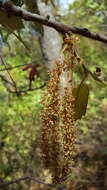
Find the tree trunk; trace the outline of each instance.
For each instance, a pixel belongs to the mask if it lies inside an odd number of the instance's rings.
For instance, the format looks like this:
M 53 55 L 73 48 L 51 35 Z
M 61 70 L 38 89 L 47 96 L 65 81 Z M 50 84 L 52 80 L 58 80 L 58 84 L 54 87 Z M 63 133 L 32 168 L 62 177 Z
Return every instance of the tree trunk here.
M 55 60 L 59 55 L 61 47 L 61 39 L 57 31 L 53 29 L 46 26 L 42 26 L 41 24 L 37 24 L 37 23 L 32 25 L 36 35 L 38 32 L 38 37 L 40 44 L 42 54 L 45 64 L 48 69 L 51 69 L 52 67 L 53 60 Z M 47 17 L 47 19 L 55 20 L 52 10 L 52 5 L 50 4 L 46 5 L 43 1 L 39 0 L 30 0 L 30 3 L 29 0 L 26 0 L 26 4 L 27 4 L 29 10 L 36 13 L 41 15 L 42 16 Z

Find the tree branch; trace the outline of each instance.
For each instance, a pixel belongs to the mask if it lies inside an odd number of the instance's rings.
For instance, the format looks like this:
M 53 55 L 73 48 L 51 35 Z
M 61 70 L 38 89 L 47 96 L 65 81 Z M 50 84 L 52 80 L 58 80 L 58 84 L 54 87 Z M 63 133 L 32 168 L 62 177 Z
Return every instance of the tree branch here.
M 49 187 L 55 188 L 57 186 L 53 184 L 48 184 L 39 180 L 29 176 L 24 176 L 26 177 L 20 177 L 22 178 L 15 179 L 9 182 L 5 182 L 1 184 L 0 185 L 0 189 L 7 187 L 7 186 L 15 183 L 19 183 L 21 181 L 27 180 L 31 180 L 39 184 L 41 184 L 45 185 Z M 65 188 L 61 187 L 57 187 L 58 190 L 67 190 Z
M 0 69 L 0 73 L 2 71 L 10 70 L 21 67 L 26 65 L 28 64 L 22 64 L 20 65 L 19 65 L 11 67 L 7 67 L 6 69 L 4 68 Z
M 22 90 L 18 88 L 18 90 L 16 91 L 12 91 L 9 87 L 8 89 L 6 85 L 5 85 L 7 90 L 11 93 L 14 94 L 16 94 L 18 96 L 22 95 L 22 93 L 26 93 L 30 91 L 33 91 L 41 89 L 45 87 L 47 85 L 45 83 L 39 87 L 31 88 L 32 89 L 28 88 L 23 90 L 22 88 Z M 3 77 L 1 74 L 0 77 L 4 82 L 7 82 L 4 84 L 8 84 L 13 85 L 11 83 L 4 78 Z
M 18 65 L 11 67 L 12 66 L 9 67 L 0 69 L 0 72 L 3 71 L 15 69 L 21 67 L 25 66 L 26 65 L 31 64 L 29 63 L 25 64 L 27 63 L 19 65 Z
M 47 85 L 45 83 L 39 87 L 31 88 L 32 89 L 29 88 L 24 90 L 20 90 L 18 91 L 19 95 L 22 95 L 20 94 L 25 93 L 29 91 L 33 91 L 41 89 L 45 87 Z M 17 93 L 15 91 L 11 91 L 11 93 Z
M 105 43 L 107 43 L 107 37 L 97 33 L 91 32 L 86 28 L 75 27 L 71 27 L 67 25 L 59 23 L 54 21 L 48 20 L 48 19 L 43 17 L 36 14 L 34 14 L 19 7 L 14 5 L 10 0 L 6 0 L 6 2 L 5 0 L 3 4 L 3 1 L 1 2 L 0 7 L 5 11 L 11 15 L 13 15 L 21 18 L 27 21 L 39 22 L 37 23 L 39 23 L 47 26 L 53 28 L 59 32 L 59 33 L 64 34 L 70 31 L 75 34 L 77 34 L 91 39 L 99 41 Z

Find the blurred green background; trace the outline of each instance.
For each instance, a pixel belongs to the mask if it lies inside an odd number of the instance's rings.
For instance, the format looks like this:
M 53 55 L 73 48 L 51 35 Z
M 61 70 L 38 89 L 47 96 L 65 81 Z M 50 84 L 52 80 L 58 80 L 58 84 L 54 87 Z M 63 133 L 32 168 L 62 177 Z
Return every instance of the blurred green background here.
M 37 71 L 39 74 L 32 83 L 32 88 L 38 88 L 44 84 L 48 77 L 47 72 L 49 67 L 49 62 L 44 59 L 43 41 L 42 40 L 44 29 L 41 25 L 34 24 L 26 22 L 23 22 L 23 26 L 19 23 L 17 31 L 14 31 L 15 27 L 15 22 L 13 19 L 13 30 L 7 23 L 6 27 L 0 20 L 0 53 L 2 56 L 6 65 L 3 65 L 2 60 L 0 66 L 0 181 L 13 180 L 11 179 L 27 175 L 27 174 L 49 182 L 49 172 L 44 170 L 41 160 L 39 147 L 40 139 L 41 122 L 40 120 L 41 98 L 43 95 L 44 87 L 36 90 L 28 90 L 29 88 L 28 71 L 23 71 L 23 66 L 18 66 L 30 63 L 37 65 Z M 78 133 L 77 142 L 77 154 L 75 160 L 76 164 L 72 171 L 71 177 L 72 183 L 67 186 L 69 189 L 76 190 L 107 190 L 107 120 L 107 87 L 89 77 L 86 82 L 88 85 L 90 91 L 86 116 L 77 122 Z M 45 4 L 44 11 L 46 14 L 49 7 L 49 15 L 51 6 L 51 13 L 57 21 L 73 26 L 82 27 L 106 36 L 107 34 L 107 0 L 76 0 L 72 1 L 44 0 L 43 4 Z M 79 36 L 79 41 L 76 45 L 76 49 L 80 57 L 82 57 L 87 67 L 91 72 L 95 72 L 96 68 L 97 67 L 101 69 L 101 78 L 107 82 L 107 48 L 106 44 Z M 43 185 L 37 184 L 28 181 L 11 185 L 6 188 L 8 190 L 28 190 L 51 189 Z M 40 13 L 37 8 L 34 11 L 32 6 L 35 1 L 20 1 L 13 0 L 14 3 L 25 8 L 25 4 L 30 11 Z M 13 93 L 10 91 L 15 91 L 15 87 L 9 84 L 9 81 L 12 82 L 9 74 L 10 73 L 15 82 L 18 89 L 23 92 L 17 96 L 17 93 Z M 74 77 L 77 84 L 79 84 L 82 78 L 81 69 L 77 69 L 76 73 Z M 7 71 L 2 71 L 6 67 L 16 67 Z M 54 39 L 50 36 L 49 43 L 53 43 Z M 52 44 L 52 48 L 54 49 L 57 47 Z

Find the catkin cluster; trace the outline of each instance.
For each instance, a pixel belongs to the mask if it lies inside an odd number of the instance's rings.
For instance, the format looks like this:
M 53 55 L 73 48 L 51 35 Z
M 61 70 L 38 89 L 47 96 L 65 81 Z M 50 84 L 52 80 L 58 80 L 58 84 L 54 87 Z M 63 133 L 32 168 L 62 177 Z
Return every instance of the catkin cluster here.
M 75 153 L 75 145 L 76 131 L 74 115 L 74 98 L 72 94 L 73 85 L 72 74 L 75 63 L 74 64 L 75 54 L 74 47 L 74 43 L 77 39 L 71 36 L 73 35 L 71 35 L 66 34 L 64 38 L 63 45 L 60 58 L 54 62 L 54 67 L 49 73 L 50 79 L 47 84 L 45 93 L 42 102 L 43 107 L 41 115 L 43 125 L 42 127 L 41 142 L 41 146 L 44 162 L 46 167 L 50 169 L 52 173 L 53 183 L 58 184 L 56 183 L 61 183 L 62 181 L 66 179 L 70 172 L 70 169 L 72 165 L 73 159 L 73 157 Z M 67 76 L 67 80 L 66 85 L 61 84 L 61 77 L 62 73 L 64 76 L 64 72 Z

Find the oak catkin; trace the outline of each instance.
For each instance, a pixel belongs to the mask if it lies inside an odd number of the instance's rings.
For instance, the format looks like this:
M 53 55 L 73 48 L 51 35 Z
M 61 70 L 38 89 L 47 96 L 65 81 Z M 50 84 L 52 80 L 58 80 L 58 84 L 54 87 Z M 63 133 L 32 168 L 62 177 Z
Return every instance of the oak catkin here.
M 64 41 L 62 50 L 61 55 L 64 58 L 60 58 L 54 62 L 54 66 L 53 68 L 49 73 L 50 80 L 49 80 L 47 84 L 45 93 L 42 102 L 43 107 L 41 115 L 43 125 L 42 128 L 41 140 L 42 138 L 41 146 L 44 162 L 46 167 L 49 168 L 52 173 L 52 175 L 53 183 L 57 184 L 62 182 L 62 181 L 66 179 L 70 172 L 70 168 L 72 164 L 74 155 L 76 150 L 75 149 L 76 129 L 75 125 L 74 112 L 74 98 L 72 94 L 73 84 L 72 78 L 71 80 L 70 77 L 70 73 L 73 69 L 74 68 L 74 64 L 75 54 L 73 49 L 73 45 L 76 39 L 72 36 L 66 35 L 64 39 Z M 63 73 L 66 72 L 68 77 L 67 82 L 65 87 L 61 86 L 61 74 Z

